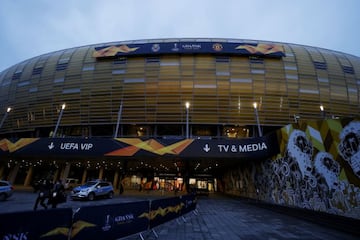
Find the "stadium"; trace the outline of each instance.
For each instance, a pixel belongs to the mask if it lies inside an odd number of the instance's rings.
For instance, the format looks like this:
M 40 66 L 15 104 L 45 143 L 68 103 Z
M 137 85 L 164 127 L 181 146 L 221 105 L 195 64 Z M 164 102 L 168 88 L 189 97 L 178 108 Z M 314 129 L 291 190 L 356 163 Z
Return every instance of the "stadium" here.
M 75 178 L 82 182 L 90 178 L 110 179 L 117 188 L 121 182 L 130 188 L 152 181 L 152 188 L 186 189 L 182 185 L 190 185 L 211 191 L 219 191 L 251 197 L 260 194 L 262 199 L 269 201 L 268 190 L 255 186 L 259 183 L 250 169 L 257 168 L 270 159 L 278 164 L 280 156 L 295 159 L 289 149 L 291 136 L 308 138 L 313 156 L 321 150 L 332 154 L 340 175 L 359 187 L 359 167 L 345 149 L 357 149 L 350 144 L 342 144 L 343 154 L 330 144 L 341 142 L 341 130 L 352 132 L 358 147 L 360 139 L 356 120 L 359 116 L 360 58 L 354 55 L 317 47 L 277 42 L 235 39 L 155 39 L 113 42 L 90 45 L 66 49 L 34 57 L 14 65 L 0 73 L 0 158 L 0 178 L 7 178 L 18 184 L 29 185 L 36 178 L 50 173 L 53 178 Z M 304 178 L 307 174 L 305 161 L 298 161 L 296 171 Z M 312 170 L 316 167 L 315 161 L 311 160 Z M 346 130 L 348 125 L 352 125 L 351 130 Z

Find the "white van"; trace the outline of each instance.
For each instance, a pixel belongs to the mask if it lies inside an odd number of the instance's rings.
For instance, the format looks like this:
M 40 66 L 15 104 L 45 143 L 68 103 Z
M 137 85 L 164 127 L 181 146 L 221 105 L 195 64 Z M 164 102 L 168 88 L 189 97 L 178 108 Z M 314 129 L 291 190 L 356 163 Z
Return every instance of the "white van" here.
M 67 178 L 65 179 L 64 188 L 67 190 L 72 190 L 73 188 L 78 186 L 79 185 L 78 181 L 79 183 L 79 180 L 74 178 Z

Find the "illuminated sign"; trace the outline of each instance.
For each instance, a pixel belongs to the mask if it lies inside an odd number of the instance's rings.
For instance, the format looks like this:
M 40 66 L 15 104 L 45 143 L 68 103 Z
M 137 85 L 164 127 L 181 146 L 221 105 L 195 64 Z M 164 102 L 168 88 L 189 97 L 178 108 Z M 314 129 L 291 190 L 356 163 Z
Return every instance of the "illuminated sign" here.
M 4 139 L 0 140 L 0 156 L 21 157 L 35 156 L 40 157 L 83 157 L 138 157 L 161 156 L 175 156 L 187 158 L 195 158 L 199 157 L 214 158 L 226 158 L 263 159 L 275 155 L 279 150 L 276 134 L 271 134 L 266 136 L 258 138 L 250 138 L 226 140 L 184 139 L 180 140 L 176 139 L 162 139 L 118 138 L 113 139 L 101 138 L 91 138 L 87 139 L 79 138 L 24 138 L 14 142 Z
M 243 55 L 277 57 L 285 57 L 285 51 L 282 45 L 265 43 L 230 43 L 208 42 L 173 42 L 171 43 L 156 43 L 134 44 L 122 44 L 96 47 L 92 57 L 99 58 L 136 55 L 169 54 L 193 54 L 197 53 L 212 54 L 220 54 Z

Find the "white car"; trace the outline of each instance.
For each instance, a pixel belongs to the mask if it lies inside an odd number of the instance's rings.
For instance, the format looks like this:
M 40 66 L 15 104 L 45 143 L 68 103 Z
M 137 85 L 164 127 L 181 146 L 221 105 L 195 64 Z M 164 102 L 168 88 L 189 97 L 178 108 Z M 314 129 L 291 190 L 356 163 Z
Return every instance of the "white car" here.
M 14 189 L 11 183 L 7 181 L 1 180 L 0 181 L 0 201 L 3 201 L 12 196 Z
M 87 199 L 91 201 L 93 200 L 97 197 L 104 197 L 113 198 L 114 193 L 114 189 L 111 183 L 109 182 L 104 181 L 100 180 L 95 180 L 93 181 L 89 181 L 83 185 L 73 188 L 72 192 L 71 193 L 71 197 L 73 200 L 76 199 Z
M 73 188 L 78 186 L 79 185 L 78 181 L 79 183 L 79 180 L 74 178 L 68 178 L 65 180 L 64 187 L 67 190 L 72 190 Z

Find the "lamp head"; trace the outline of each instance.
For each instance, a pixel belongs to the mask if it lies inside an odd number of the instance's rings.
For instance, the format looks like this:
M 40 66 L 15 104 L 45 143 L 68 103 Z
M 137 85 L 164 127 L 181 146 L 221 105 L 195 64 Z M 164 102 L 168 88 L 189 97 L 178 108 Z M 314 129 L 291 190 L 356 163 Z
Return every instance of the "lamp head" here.
M 253 104 L 254 109 L 257 109 L 257 103 L 255 101 Z

